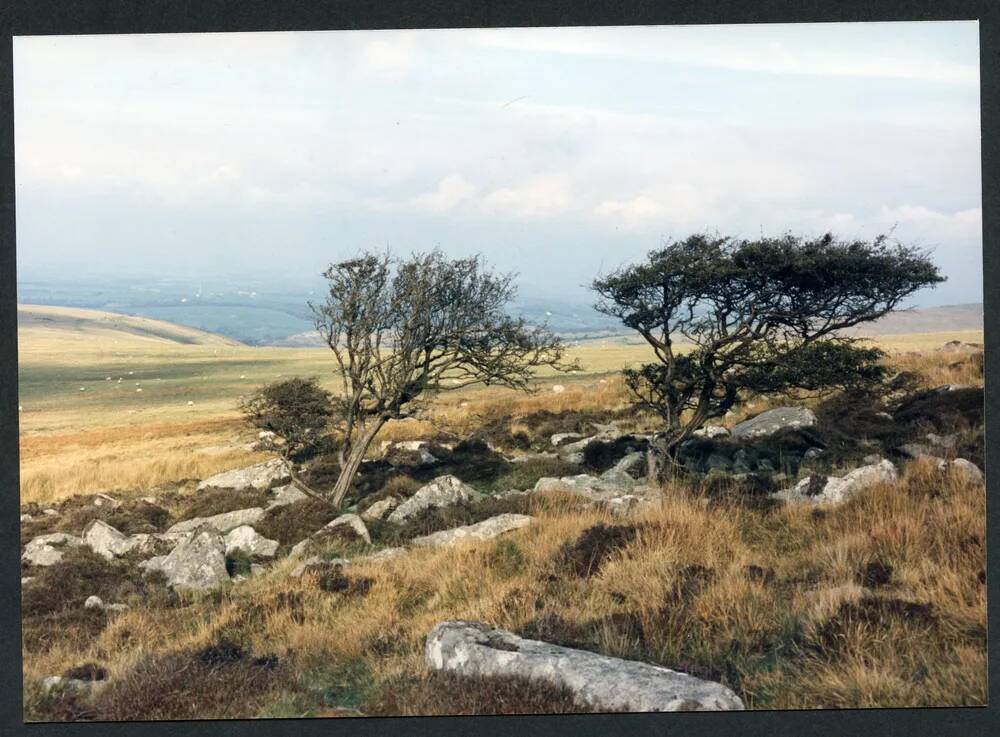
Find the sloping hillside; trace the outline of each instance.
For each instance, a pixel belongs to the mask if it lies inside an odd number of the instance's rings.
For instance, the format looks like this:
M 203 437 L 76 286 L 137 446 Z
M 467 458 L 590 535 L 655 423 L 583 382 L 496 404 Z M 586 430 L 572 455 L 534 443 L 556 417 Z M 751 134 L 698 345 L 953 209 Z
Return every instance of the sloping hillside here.
M 233 339 L 179 325 L 146 318 L 78 308 L 34 305 L 19 305 L 17 310 L 19 341 L 22 345 L 29 341 L 92 341 L 117 340 L 121 344 L 139 341 L 166 344 L 213 346 L 237 346 L 241 344 Z

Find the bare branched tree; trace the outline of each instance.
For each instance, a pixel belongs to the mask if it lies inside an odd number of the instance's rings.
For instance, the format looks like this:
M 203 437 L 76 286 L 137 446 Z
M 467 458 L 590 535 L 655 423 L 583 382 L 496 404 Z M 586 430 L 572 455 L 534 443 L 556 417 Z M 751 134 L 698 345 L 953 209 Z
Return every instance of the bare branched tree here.
M 639 406 L 657 413 L 665 423 L 650 453 L 650 476 L 657 476 L 660 457 L 675 461 L 678 446 L 709 419 L 722 416 L 740 402 L 757 395 L 825 391 L 876 382 L 882 377 L 881 352 L 862 345 L 841 331 L 886 315 L 916 290 L 944 280 L 926 254 L 879 237 L 872 242 L 841 242 L 828 235 L 810 241 L 791 236 L 753 241 L 695 235 L 650 253 L 644 263 L 628 266 L 595 281 L 592 286 L 600 297 L 596 310 L 617 318 L 640 334 L 652 348 L 657 361 L 625 372 L 625 381 Z
M 317 329 L 335 355 L 343 388 L 335 399 L 341 437 L 339 451 L 340 475 L 330 497 L 335 506 L 342 504 L 370 444 L 387 421 L 412 416 L 422 405 L 421 400 L 438 392 L 458 389 L 477 383 L 528 390 L 535 369 L 544 366 L 563 368 L 564 347 L 559 338 L 543 327 L 530 327 L 523 318 L 512 317 L 505 311 L 515 292 L 512 276 L 492 273 L 480 257 L 449 260 L 438 250 L 399 261 L 388 255 L 368 254 L 330 266 L 323 274 L 329 286 L 325 304 L 311 304 Z

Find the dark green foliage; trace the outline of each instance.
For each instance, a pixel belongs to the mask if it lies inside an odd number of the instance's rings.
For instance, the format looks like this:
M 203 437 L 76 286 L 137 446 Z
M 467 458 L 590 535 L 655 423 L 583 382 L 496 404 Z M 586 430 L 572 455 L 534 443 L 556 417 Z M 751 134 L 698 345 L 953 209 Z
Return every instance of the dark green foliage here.
M 108 673 L 107 669 L 97 663 L 90 662 L 69 668 L 61 675 L 65 678 L 87 681 L 99 681 L 108 679 Z
M 284 451 L 289 457 L 308 453 L 314 449 L 324 436 L 333 413 L 332 397 L 330 393 L 319 386 L 317 379 L 296 377 L 267 384 L 241 403 L 241 410 L 252 425 L 260 429 L 272 432 L 285 441 Z
M 34 580 L 22 588 L 22 631 L 24 647 L 30 651 L 43 651 L 61 642 L 75 639 L 81 635 L 94 636 L 106 626 L 109 615 L 100 609 L 85 609 L 83 605 L 88 596 L 97 595 L 107 603 L 135 603 L 140 600 L 148 604 L 163 606 L 176 606 L 179 602 L 177 596 L 167 588 L 161 576 L 146 576 L 134 565 L 124 561 L 108 561 L 84 546 L 67 550 L 59 564 L 31 571 Z
M 900 403 L 893 414 L 894 421 L 901 424 L 912 425 L 941 432 L 949 432 L 982 426 L 984 413 L 984 396 L 983 389 L 970 387 L 948 391 L 933 389 L 910 396 Z
M 488 555 L 489 564 L 505 575 L 515 575 L 523 566 L 526 558 L 517 543 L 511 540 L 502 539 L 496 542 Z
M 579 466 L 557 458 L 534 458 L 523 462 L 510 464 L 510 471 L 491 482 L 490 489 L 501 491 L 512 489 L 524 490 L 533 488 L 539 479 L 545 477 L 560 477 L 574 475 L 580 472 Z
M 890 243 L 882 235 L 870 243 L 836 241 L 830 234 L 810 241 L 790 235 L 753 241 L 695 235 L 650 253 L 647 260 L 596 280 L 592 286 L 601 298 L 596 308 L 637 331 L 652 347 L 659 361 L 625 372 L 625 381 L 639 406 L 659 414 L 666 426 L 659 440 L 661 449 L 672 457 L 676 446 L 709 419 L 721 416 L 742 401 L 755 395 L 865 387 L 884 379 L 880 350 L 864 347 L 841 331 L 886 315 L 911 293 L 944 280 L 926 254 L 916 249 Z M 694 344 L 694 350 L 677 355 L 674 342 L 682 339 Z
M 236 510 L 265 506 L 268 499 L 267 492 L 254 489 L 206 489 L 198 492 L 195 496 L 187 498 L 178 511 L 177 520 L 186 520 L 198 517 L 208 517 Z
M 400 676 L 379 685 L 360 705 L 361 711 L 368 716 L 557 714 L 582 713 L 592 710 L 578 703 L 570 691 L 528 679 L 508 677 L 464 677 L 446 673 L 435 672 L 422 677 Z
M 162 531 L 170 521 L 170 513 L 161 506 L 132 497 L 126 497 L 118 500 L 118 506 L 107 504 L 96 506 L 92 495 L 78 495 L 70 498 L 56 506 L 60 514 L 52 516 L 41 514 L 41 509 L 36 506 L 26 513 L 33 514 L 33 519 L 21 524 L 22 539 L 29 540 L 34 537 L 56 531 L 70 531 L 78 535 L 91 520 L 100 519 L 127 535 Z
M 595 575 L 614 552 L 626 546 L 635 538 L 638 528 L 634 525 L 607 525 L 600 523 L 583 531 L 577 540 L 564 544 L 557 553 L 554 562 L 557 570 L 579 577 L 589 577 Z
M 339 510 L 319 500 L 308 499 L 277 507 L 268 511 L 262 520 L 254 525 L 254 529 L 265 538 L 276 540 L 283 546 L 294 545 L 317 531 L 340 514 Z
M 645 440 L 638 439 L 632 436 L 624 436 L 611 441 L 596 440 L 589 443 L 584 450 L 584 466 L 591 471 L 605 471 L 611 467 L 629 453 L 636 451 L 645 451 L 648 444 Z
M 530 499 L 524 496 L 514 496 L 502 499 L 487 497 L 479 501 L 465 502 L 440 508 L 432 508 L 423 511 L 401 524 L 395 524 L 383 521 L 370 521 L 366 523 L 373 542 L 389 546 L 399 546 L 416 537 L 451 528 L 473 524 L 503 513 L 514 513 L 525 514 L 529 513 Z
M 226 555 L 225 561 L 227 573 L 232 577 L 240 575 L 245 576 L 250 576 L 252 560 L 250 556 L 241 549 L 237 548 Z

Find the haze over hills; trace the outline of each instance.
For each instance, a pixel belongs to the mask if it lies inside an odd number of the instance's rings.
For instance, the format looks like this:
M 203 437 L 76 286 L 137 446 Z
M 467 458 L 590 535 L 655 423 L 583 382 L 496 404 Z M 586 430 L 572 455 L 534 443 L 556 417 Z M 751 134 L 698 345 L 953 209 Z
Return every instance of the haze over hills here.
M 323 345 L 314 330 L 309 301 L 323 299 L 324 285 L 322 278 L 296 280 L 288 277 L 226 279 L 218 277 L 195 281 L 181 278 L 137 279 L 91 277 L 80 280 L 19 281 L 18 300 L 20 304 L 74 307 L 145 318 L 223 336 L 245 344 L 302 347 Z M 534 324 L 544 324 L 574 342 L 615 337 L 628 341 L 634 336 L 617 321 L 593 310 L 593 296 L 581 288 L 573 293 L 546 292 L 539 286 L 525 283 L 510 309 Z M 859 329 L 859 333 L 875 335 L 981 329 L 984 320 L 982 303 L 904 309 Z

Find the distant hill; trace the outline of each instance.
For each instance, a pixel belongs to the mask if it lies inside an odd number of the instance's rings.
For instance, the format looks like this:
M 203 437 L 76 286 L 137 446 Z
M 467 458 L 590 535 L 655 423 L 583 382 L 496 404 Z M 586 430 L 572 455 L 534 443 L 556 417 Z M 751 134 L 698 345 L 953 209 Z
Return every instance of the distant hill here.
M 128 316 L 117 313 L 69 307 L 59 307 L 36 305 L 17 305 L 18 340 L 93 340 L 104 339 L 189 345 L 224 346 L 237 346 L 242 344 L 233 339 L 193 328 L 143 317 Z
M 983 330 L 983 303 L 974 303 L 905 310 L 891 313 L 880 320 L 860 326 L 854 332 L 861 335 L 885 335 L 942 332 L 965 330 Z

